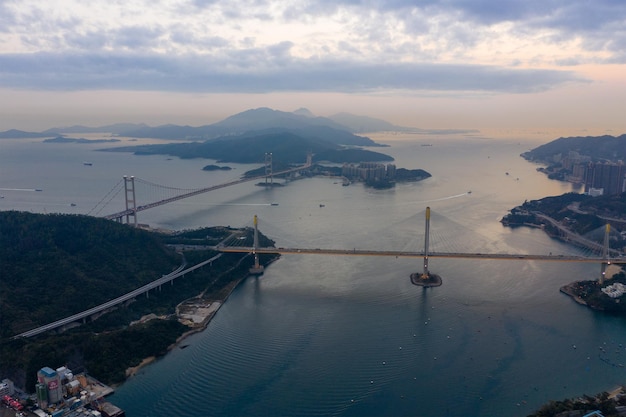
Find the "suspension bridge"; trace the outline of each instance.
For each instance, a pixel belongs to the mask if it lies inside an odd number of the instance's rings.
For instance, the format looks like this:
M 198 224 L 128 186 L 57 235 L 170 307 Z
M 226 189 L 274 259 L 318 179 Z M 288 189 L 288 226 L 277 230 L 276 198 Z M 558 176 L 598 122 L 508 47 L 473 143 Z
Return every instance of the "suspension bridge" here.
M 264 164 L 264 173 L 260 175 L 242 178 L 216 185 L 195 189 L 184 189 L 172 187 L 168 187 L 137 178 L 133 176 L 124 176 L 105 196 L 87 215 L 99 215 L 104 208 L 123 191 L 125 204 L 125 209 L 102 217 L 104 218 L 137 226 L 137 213 L 146 210 L 216 190 L 252 181 L 264 180 L 266 185 L 272 186 L 274 177 L 294 174 L 310 168 L 312 164 L 312 153 L 307 154 L 305 165 L 299 166 L 276 172 L 272 168 L 272 153 L 266 153 Z M 161 197 L 153 202 L 137 206 L 136 183 L 141 183 L 147 188 L 158 191 Z

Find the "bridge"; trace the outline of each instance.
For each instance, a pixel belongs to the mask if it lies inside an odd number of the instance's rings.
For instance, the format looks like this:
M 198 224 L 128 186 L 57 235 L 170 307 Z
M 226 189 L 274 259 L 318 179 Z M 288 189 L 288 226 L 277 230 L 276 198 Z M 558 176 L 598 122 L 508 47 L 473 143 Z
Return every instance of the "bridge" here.
M 258 243 L 258 222 L 256 214 L 254 218 L 254 243 L 252 247 L 235 246 L 231 247 L 220 245 L 211 248 L 222 253 L 250 253 L 254 255 L 254 264 L 250 269 L 250 274 L 263 274 L 263 267 L 259 263 L 259 254 L 300 254 L 323 255 L 362 256 L 379 256 L 401 258 L 423 258 L 423 272 L 410 275 L 412 282 L 417 285 L 428 286 L 442 285 L 439 277 L 429 271 L 429 258 L 499 260 L 545 261 L 566 262 L 593 263 L 600 264 L 599 284 L 603 284 L 605 278 L 607 266 L 611 264 L 626 264 L 626 255 L 618 251 L 609 248 L 610 224 L 606 223 L 603 245 L 591 241 L 568 230 L 568 239 L 593 250 L 600 250 L 601 254 L 596 256 L 539 254 L 477 253 L 429 251 L 430 233 L 430 207 L 426 207 L 425 226 L 424 251 L 405 251 L 383 250 L 343 249 L 310 248 L 302 247 L 260 247 Z M 433 278 L 436 285 L 432 285 Z M 576 240 L 571 235 L 578 237 Z M 552 222 L 556 221 L 548 217 Z
M 263 175 L 242 178 L 228 182 L 198 189 L 188 190 L 184 190 L 171 187 L 165 187 L 145 181 L 141 181 L 145 184 L 175 192 L 174 196 L 166 197 L 150 203 L 142 205 L 137 205 L 135 182 L 137 179 L 133 176 L 124 176 L 122 181 L 124 189 L 125 199 L 125 209 L 121 211 L 104 216 L 104 218 L 121 222 L 125 219 L 125 223 L 130 224 L 132 219 L 132 224 L 137 227 L 137 213 L 146 210 L 173 202 L 188 198 L 216 190 L 256 180 L 265 180 L 266 185 L 269 179 L 271 185 L 274 176 L 279 176 L 293 174 L 310 168 L 312 164 L 312 153 L 307 154 L 306 161 L 304 165 L 276 172 L 272 171 L 272 155 L 268 153 L 265 157 L 265 169 Z M 92 214 L 102 205 L 106 204 L 121 191 L 119 182 L 88 214 Z
M 599 256 L 535 254 L 479 253 L 431 251 L 429 247 L 430 239 L 430 208 L 426 207 L 424 249 L 419 251 L 374 250 L 358 249 L 339 249 L 296 247 L 261 247 L 259 243 L 258 216 L 254 215 L 253 246 L 230 246 L 226 243 L 239 241 L 230 236 L 215 246 L 203 247 L 219 253 L 209 259 L 188 268 L 185 261 L 175 270 L 158 278 L 151 282 L 126 294 L 84 311 L 19 334 L 12 338 L 32 337 L 45 332 L 57 329 L 67 329 L 90 318 L 94 319 L 143 294 L 148 296 L 149 292 L 179 278 L 220 258 L 223 253 L 237 253 L 252 254 L 255 262 L 249 271 L 251 275 L 260 275 L 265 271 L 259 260 L 259 255 L 264 254 L 347 256 L 377 256 L 403 258 L 423 258 L 423 271 L 411 274 L 411 280 L 414 284 L 427 287 L 441 285 L 441 278 L 429 271 L 429 258 L 460 259 L 542 261 L 592 263 L 601 264 L 599 282 L 603 284 L 607 266 L 611 264 L 626 264 L 626 255 L 615 251 L 611 252 L 608 246 L 610 225 L 605 225 L 605 238 Z M 598 249 L 598 243 L 592 242 L 591 249 Z M 587 243 L 585 239 L 577 243 Z M 612 252 L 615 256 L 610 257 Z

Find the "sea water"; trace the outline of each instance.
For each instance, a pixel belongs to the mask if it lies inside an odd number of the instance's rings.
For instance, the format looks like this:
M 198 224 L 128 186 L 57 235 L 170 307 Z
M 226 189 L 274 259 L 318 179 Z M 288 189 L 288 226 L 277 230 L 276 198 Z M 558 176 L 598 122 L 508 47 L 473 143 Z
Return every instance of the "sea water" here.
M 411 285 L 409 275 L 424 268 L 420 259 L 307 255 L 285 255 L 266 269 L 264 276 L 248 278 L 236 289 L 205 330 L 185 340 L 186 349 L 175 349 L 118 387 L 111 400 L 132 416 L 246 416 L 251 415 L 338 416 L 524 416 L 550 400 L 601 392 L 624 382 L 625 320 L 589 310 L 559 292 L 559 287 L 574 280 L 597 278 L 600 265 L 558 262 L 430 259 L 430 270 L 442 276 L 443 286 L 425 289 Z M 392 146 L 375 149 L 394 156 L 397 167 L 428 170 L 433 176 L 425 181 L 401 184 L 390 190 L 375 190 L 358 183 L 343 187 L 340 179 L 316 177 L 265 190 L 249 182 L 138 213 L 138 221 L 155 227 L 182 229 L 219 225 L 250 226 L 254 215 L 258 215 L 261 231 L 284 247 L 397 250 L 422 250 L 424 243 L 424 211 L 431 206 L 431 250 L 494 253 L 571 254 L 579 250 L 547 237 L 540 229 L 504 228 L 499 221 L 510 209 L 526 201 L 573 190 L 571 184 L 549 180 L 519 154 L 540 144 L 521 139 L 493 139 L 478 137 L 428 137 L 413 135 L 381 135 L 374 139 Z M 112 145 L 48 144 L 38 140 L 13 140 L 0 142 L 0 208 L 45 212 L 88 213 L 124 175 L 177 188 L 196 188 L 234 180 L 251 166 L 231 164 L 233 171 L 205 172 L 200 169 L 213 161 L 95 151 Z M 100 216 L 121 210 L 123 196 L 117 197 Z

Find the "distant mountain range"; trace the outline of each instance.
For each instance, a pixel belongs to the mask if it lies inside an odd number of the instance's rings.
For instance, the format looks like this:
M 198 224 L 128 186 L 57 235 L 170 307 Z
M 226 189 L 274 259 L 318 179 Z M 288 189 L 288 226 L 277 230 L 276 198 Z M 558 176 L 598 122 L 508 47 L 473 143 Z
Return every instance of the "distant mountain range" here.
M 562 137 L 540 146 L 522 154 L 521 156 L 528 160 L 549 163 L 553 163 L 555 155 L 567 156 L 570 151 L 576 152 L 581 155 L 590 157 L 593 160 L 617 161 L 619 160 L 626 161 L 626 134 L 617 137 L 608 135 L 600 136 L 576 137 Z
M 110 133 L 124 137 L 165 139 L 174 140 L 203 140 L 232 135 L 238 135 L 252 131 L 278 128 L 291 131 L 310 131 L 316 127 L 321 133 L 337 135 L 336 131 L 343 132 L 344 137 L 342 141 L 346 142 L 345 132 L 352 133 L 387 131 L 408 131 L 413 129 L 394 125 L 383 120 L 373 118 L 342 113 L 329 117 L 317 117 L 307 109 L 302 108 L 292 112 L 279 111 L 268 108 L 257 108 L 248 110 L 234 115 L 214 124 L 195 126 L 168 124 L 154 127 L 144 124 L 123 123 L 94 127 L 78 125 L 67 127 L 52 128 L 42 132 L 27 132 L 13 129 L 0 133 L 0 138 L 26 138 L 55 137 L 63 134 L 86 133 Z

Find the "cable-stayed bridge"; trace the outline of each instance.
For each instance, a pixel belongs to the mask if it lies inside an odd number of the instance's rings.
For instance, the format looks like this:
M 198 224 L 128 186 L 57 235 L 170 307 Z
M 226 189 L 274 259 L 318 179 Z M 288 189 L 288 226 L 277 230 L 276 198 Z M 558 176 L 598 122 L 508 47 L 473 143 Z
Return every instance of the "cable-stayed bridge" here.
M 584 254 L 533 254 L 517 253 L 490 253 L 484 252 L 431 250 L 430 245 L 430 209 L 428 206 L 425 213 L 424 246 L 422 250 L 399 250 L 357 249 L 315 248 L 298 246 L 286 247 L 263 247 L 259 245 L 258 232 L 258 218 L 254 216 L 254 242 L 252 246 L 247 246 L 224 244 L 214 247 L 214 250 L 224 253 L 250 253 L 254 255 L 255 265 L 249 270 L 253 274 L 259 274 L 263 272 L 263 268 L 259 263 L 259 254 L 299 254 L 357 256 L 380 256 L 402 258 L 423 258 L 423 272 L 413 274 L 425 279 L 434 274 L 429 271 L 429 259 L 439 258 L 444 259 L 464 259 L 542 261 L 592 263 L 601 265 L 599 279 L 602 284 L 609 264 L 626 264 L 626 256 L 622 253 L 609 247 L 610 224 L 604 227 L 604 240 L 602 244 L 585 238 L 564 228 L 559 229 L 563 239 L 574 243 L 588 252 Z M 417 280 L 412 277 L 412 281 L 417 284 Z M 554 222 L 559 223 L 554 220 L 544 216 Z
M 265 254 L 347 256 L 377 256 L 403 258 L 423 258 L 423 271 L 411 275 L 411 280 L 415 285 L 430 286 L 441 285 L 441 278 L 429 271 L 429 259 L 459 259 L 543 261 L 591 263 L 601 264 L 599 283 L 603 282 L 607 266 L 611 264 L 626 264 L 626 255 L 609 248 L 609 239 L 610 225 L 605 225 L 605 236 L 603 244 L 587 240 L 579 236 L 579 240 L 569 239 L 582 247 L 586 245 L 588 254 L 556 254 L 490 253 L 486 252 L 431 250 L 430 210 L 427 206 L 425 214 L 424 247 L 419 250 L 388 250 L 368 249 L 312 248 L 303 246 L 277 247 L 264 247 L 259 244 L 258 216 L 254 216 L 253 224 L 254 228 L 252 241 L 234 233 L 216 246 L 205 246 L 201 248 L 214 250 L 218 254 L 203 262 L 189 267 L 184 263 L 177 269 L 139 288 L 100 305 L 76 314 L 19 334 L 13 338 L 31 337 L 50 330 L 69 327 L 77 323 L 84 322 L 89 318 L 93 319 L 121 304 L 126 303 L 143 294 L 148 295 L 149 291 L 159 289 L 166 283 L 170 283 L 190 272 L 216 260 L 224 253 L 234 253 L 251 254 L 255 260 L 250 270 L 251 275 L 263 274 L 263 267 L 259 262 L 259 255 Z M 413 225 L 415 219 L 411 217 L 410 221 Z M 457 235 L 453 240 L 459 240 Z

